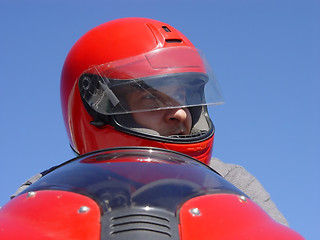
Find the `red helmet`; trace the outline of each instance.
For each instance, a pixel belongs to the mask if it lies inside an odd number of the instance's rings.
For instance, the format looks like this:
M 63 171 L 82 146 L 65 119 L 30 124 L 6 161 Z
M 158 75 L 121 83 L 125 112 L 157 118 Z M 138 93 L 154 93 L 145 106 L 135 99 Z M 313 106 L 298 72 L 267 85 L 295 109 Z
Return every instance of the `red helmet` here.
M 210 162 L 214 133 L 214 127 L 207 113 L 207 105 L 221 103 L 221 97 L 218 92 L 217 87 L 206 62 L 200 53 L 184 35 L 166 23 L 146 18 L 125 18 L 108 22 L 94 28 L 88 32 L 77 41 L 68 54 L 63 67 L 61 78 L 61 97 L 63 114 L 72 147 L 79 155 L 92 151 L 111 147 L 130 146 L 142 146 L 164 148 L 184 153 L 205 163 Z M 146 116 L 153 116 L 157 113 L 182 109 L 190 115 L 190 130 L 183 134 L 176 132 L 169 134 L 163 134 L 157 130 L 157 123 Z M 143 121 L 149 121 L 146 127 L 134 117 L 139 113 L 145 113 Z M 205 99 L 204 91 L 209 90 L 211 99 Z

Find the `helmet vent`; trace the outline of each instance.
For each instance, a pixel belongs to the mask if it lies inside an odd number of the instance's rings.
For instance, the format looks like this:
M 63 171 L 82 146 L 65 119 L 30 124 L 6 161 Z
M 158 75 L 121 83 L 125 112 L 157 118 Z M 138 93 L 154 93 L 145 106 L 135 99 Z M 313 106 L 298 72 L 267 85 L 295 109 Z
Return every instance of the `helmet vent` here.
M 165 41 L 168 43 L 180 43 L 183 41 L 180 39 L 166 39 Z
M 171 32 L 171 30 L 166 26 L 162 26 L 162 27 L 165 31 L 166 32 Z

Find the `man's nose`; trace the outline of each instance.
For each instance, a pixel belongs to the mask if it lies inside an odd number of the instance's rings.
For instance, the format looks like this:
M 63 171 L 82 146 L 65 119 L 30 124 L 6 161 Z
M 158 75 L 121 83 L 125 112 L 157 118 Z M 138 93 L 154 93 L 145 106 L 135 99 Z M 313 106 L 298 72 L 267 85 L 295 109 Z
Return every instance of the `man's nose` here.
M 173 121 L 180 122 L 184 122 L 186 120 L 188 115 L 187 111 L 189 111 L 185 108 L 178 108 L 176 109 L 171 109 L 166 111 L 168 111 L 166 115 L 166 120 L 171 122 Z

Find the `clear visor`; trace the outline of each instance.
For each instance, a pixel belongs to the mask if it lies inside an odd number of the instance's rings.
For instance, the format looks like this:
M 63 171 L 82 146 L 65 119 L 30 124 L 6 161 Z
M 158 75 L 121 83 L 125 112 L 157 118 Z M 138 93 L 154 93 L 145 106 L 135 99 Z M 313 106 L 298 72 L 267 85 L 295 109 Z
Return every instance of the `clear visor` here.
M 137 56 L 108 63 L 89 69 L 82 74 L 79 80 L 79 88 L 82 99 L 92 108 L 101 114 L 109 115 L 177 108 L 217 104 L 224 103 L 212 71 L 204 58 L 200 56 L 199 52 L 193 48 L 185 47 L 172 47 L 168 48 L 159 49 Z

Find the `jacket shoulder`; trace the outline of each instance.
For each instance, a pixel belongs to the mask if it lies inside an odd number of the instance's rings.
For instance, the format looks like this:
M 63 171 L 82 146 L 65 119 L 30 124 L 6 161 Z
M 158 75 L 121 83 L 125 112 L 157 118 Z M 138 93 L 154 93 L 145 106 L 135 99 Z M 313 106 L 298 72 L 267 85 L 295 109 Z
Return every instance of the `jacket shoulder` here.
M 210 167 L 216 171 L 224 178 L 238 188 L 243 192 L 250 197 L 252 201 L 253 201 L 266 211 L 274 220 L 285 225 L 289 225 L 287 221 L 278 209 L 275 204 L 271 199 L 270 195 L 258 180 L 243 167 L 239 165 L 227 163 L 222 162 L 219 158 L 212 158 L 210 163 Z

